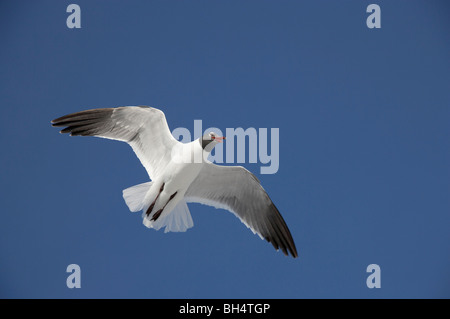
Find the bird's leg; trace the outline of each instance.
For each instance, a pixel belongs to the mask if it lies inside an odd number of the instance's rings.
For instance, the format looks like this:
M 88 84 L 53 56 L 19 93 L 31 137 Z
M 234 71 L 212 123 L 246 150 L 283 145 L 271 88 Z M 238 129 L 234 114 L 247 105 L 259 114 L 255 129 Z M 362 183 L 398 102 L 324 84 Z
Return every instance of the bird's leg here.
M 146 212 L 146 215 L 149 216 L 153 209 L 157 200 L 161 193 L 164 189 L 165 183 L 163 183 L 160 189 L 158 194 L 155 199 L 149 207 Z
M 152 221 L 156 221 L 159 217 L 160 216 L 164 209 L 171 200 L 176 196 L 177 192 L 175 192 L 175 193 L 171 195 L 169 199 L 162 209 L 158 210 L 153 216 L 151 219 Z

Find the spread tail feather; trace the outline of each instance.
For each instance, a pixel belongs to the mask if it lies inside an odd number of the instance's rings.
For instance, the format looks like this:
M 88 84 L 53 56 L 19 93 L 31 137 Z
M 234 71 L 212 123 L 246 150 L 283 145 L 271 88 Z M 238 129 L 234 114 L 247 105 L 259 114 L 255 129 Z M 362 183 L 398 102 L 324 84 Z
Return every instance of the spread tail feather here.
M 125 201 L 131 212 L 137 212 L 143 209 L 145 205 L 144 200 L 145 196 L 150 189 L 151 186 L 153 182 L 148 182 L 140 184 L 128 188 L 124 190 L 123 191 L 123 196 Z
M 146 227 L 158 230 L 165 226 L 165 232 L 184 232 L 194 225 L 189 209 L 185 200 L 181 200 L 178 204 L 172 211 L 168 212 L 165 211 L 160 217 L 155 220 L 151 220 L 154 214 L 146 215 L 146 211 L 151 203 L 144 201 L 146 195 L 149 191 L 153 183 L 154 182 L 148 182 L 136 185 L 123 190 L 123 197 L 130 211 L 135 212 L 142 211 L 143 223 Z
M 183 198 L 172 211 L 168 212 L 164 211 L 164 212 L 160 217 L 155 220 L 150 219 L 153 216 L 147 216 L 144 209 L 142 216 L 143 218 L 143 223 L 146 227 L 151 228 L 158 230 L 165 226 L 165 232 L 184 232 L 188 229 L 194 226 L 194 224 L 188 207 L 186 202 Z

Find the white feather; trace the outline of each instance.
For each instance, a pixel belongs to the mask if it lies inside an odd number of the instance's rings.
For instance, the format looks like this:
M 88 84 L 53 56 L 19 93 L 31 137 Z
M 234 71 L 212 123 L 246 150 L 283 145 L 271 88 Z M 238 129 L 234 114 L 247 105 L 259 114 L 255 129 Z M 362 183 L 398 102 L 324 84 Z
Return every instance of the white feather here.
M 164 213 L 155 221 L 150 219 L 153 215 L 147 216 L 144 210 L 142 214 L 143 219 L 143 223 L 146 227 L 151 228 L 158 230 L 165 226 L 165 233 L 170 232 L 184 232 L 190 228 L 194 225 L 189 209 L 185 200 L 181 200 L 178 204 L 172 211 Z
M 128 188 L 123 190 L 123 197 L 125 201 L 131 212 L 137 212 L 143 209 L 144 207 L 144 200 L 145 196 L 149 190 L 153 182 L 148 182 L 140 184 Z

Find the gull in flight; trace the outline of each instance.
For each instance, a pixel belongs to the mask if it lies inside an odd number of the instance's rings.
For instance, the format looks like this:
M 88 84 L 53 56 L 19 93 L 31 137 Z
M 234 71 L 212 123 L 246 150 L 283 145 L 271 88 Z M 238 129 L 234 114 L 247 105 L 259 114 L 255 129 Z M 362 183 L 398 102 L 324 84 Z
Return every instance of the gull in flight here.
M 241 166 L 219 166 L 206 159 L 216 144 L 223 142 L 224 138 L 211 132 L 189 143 L 181 143 L 172 136 L 164 114 L 161 110 L 146 106 L 127 106 L 123 107 L 91 109 L 63 116 L 52 121 L 53 126 L 66 127 L 59 132 L 68 133 L 72 136 L 93 136 L 126 142 L 130 145 L 148 173 L 151 181 L 133 186 L 123 190 L 123 197 L 131 212 L 142 211 L 143 224 L 150 228 L 159 229 L 165 226 L 165 231 L 183 232 L 194 225 L 187 203 L 194 202 L 228 210 L 236 215 L 251 231 L 272 244 L 276 250 L 281 249 L 285 255 L 291 254 L 294 258 L 298 256 L 294 241 L 284 220 L 255 175 Z

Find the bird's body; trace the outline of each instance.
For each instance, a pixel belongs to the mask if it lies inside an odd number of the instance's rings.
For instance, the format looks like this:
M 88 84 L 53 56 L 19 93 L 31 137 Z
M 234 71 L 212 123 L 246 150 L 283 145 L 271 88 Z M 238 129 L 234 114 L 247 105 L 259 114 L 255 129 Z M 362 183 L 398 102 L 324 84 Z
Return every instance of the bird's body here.
M 173 158 L 167 165 L 163 173 L 154 180 L 150 189 L 147 193 L 144 199 L 144 206 L 150 205 L 154 202 L 155 204 L 151 212 L 146 213 L 145 218 L 151 220 L 156 212 L 161 211 L 165 214 L 170 214 L 180 201 L 182 201 L 188 188 L 196 178 L 202 169 L 202 162 L 198 163 L 192 160 L 195 158 L 203 158 L 203 150 L 197 140 L 187 144 L 178 144 L 173 151 Z M 150 227 L 151 223 L 147 222 L 146 226 Z
M 295 245 L 287 225 L 256 177 L 242 166 L 217 166 L 206 159 L 208 155 L 217 143 L 223 142 L 224 137 L 216 136 L 213 132 L 187 144 L 179 143 L 171 134 L 163 112 L 154 108 L 142 106 L 130 106 L 126 107 L 95 109 L 70 114 L 51 121 L 54 126 L 67 126 L 61 132 L 73 135 L 94 136 L 127 142 L 133 149 L 148 173 L 152 181 L 130 187 L 123 191 L 123 196 L 127 205 L 132 212 L 142 211 L 144 225 L 157 230 L 164 226 L 166 231 L 185 231 L 194 225 L 187 204 L 189 202 L 196 202 L 231 211 L 252 231 L 273 244 L 276 249 L 281 249 L 286 256 L 290 252 L 293 257 L 298 257 Z

